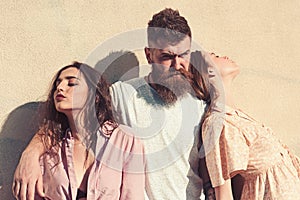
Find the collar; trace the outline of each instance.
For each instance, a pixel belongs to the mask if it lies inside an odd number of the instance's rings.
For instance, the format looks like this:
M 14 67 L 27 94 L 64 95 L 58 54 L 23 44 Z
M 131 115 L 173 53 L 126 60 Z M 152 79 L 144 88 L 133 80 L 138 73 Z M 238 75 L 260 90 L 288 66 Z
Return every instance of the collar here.
M 236 109 L 231 107 L 227 105 L 225 105 L 225 108 L 226 114 L 231 115 L 235 115 L 246 119 L 252 121 L 257 121 L 251 117 L 243 111 L 240 109 Z

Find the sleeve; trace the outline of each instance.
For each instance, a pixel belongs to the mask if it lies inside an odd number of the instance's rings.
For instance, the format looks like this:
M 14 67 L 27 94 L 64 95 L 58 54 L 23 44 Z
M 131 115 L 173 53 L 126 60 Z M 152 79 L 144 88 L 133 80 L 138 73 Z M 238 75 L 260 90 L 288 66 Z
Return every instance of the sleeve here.
M 289 149 L 287 145 L 283 144 L 282 145 L 285 150 L 286 148 L 286 150 L 292 161 L 293 165 L 295 168 L 297 172 L 299 178 L 300 180 L 300 160 L 296 155 L 292 153 L 290 149 Z
M 236 175 L 242 170 L 246 170 L 249 158 L 249 147 L 247 143 L 246 139 L 239 129 L 239 128 L 233 125 L 226 122 L 224 117 L 214 115 L 210 115 L 204 122 L 202 126 L 202 134 L 204 145 L 206 160 L 207 167 L 209 174 L 213 187 L 216 187 L 224 184 L 226 180 Z
M 145 177 L 145 169 L 144 148 L 141 141 L 132 134 L 129 127 L 120 124 L 119 127 L 114 130 L 109 139 L 106 146 L 101 160 L 96 160 L 89 175 L 88 192 L 89 199 L 115 199 L 126 200 L 124 199 L 140 200 L 144 199 Z
M 124 161 L 122 173 L 122 186 L 120 195 L 120 199 L 124 200 L 127 199 L 136 200 L 140 200 L 144 199 L 145 183 L 145 166 L 146 160 L 145 162 L 144 147 L 142 141 L 130 134 L 126 130 L 126 135 L 130 138 L 128 138 L 124 153 Z M 124 126 L 122 128 L 124 131 Z
M 112 106 L 114 113 L 116 119 L 118 119 L 118 122 L 124 124 L 131 126 L 130 121 L 129 113 L 128 108 L 131 103 L 129 96 L 130 97 L 133 95 L 134 91 L 134 90 L 130 84 L 119 81 L 115 83 L 110 87 L 110 93 L 112 102 Z
M 117 82 L 113 84 L 112 85 L 110 88 L 110 93 L 111 97 L 112 105 L 113 108 L 116 113 L 119 113 L 121 109 L 120 106 L 120 98 L 122 98 L 122 93 L 120 92 L 121 88 L 121 82 Z
M 202 191 L 203 186 L 203 182 L 202 178 L 199 173 L 200 162 L 199 161 L 198 146 L 199 142 L 200 134 L 198 134 L 200 129 L 199 130 L 199 126 L 197 126 L 194 132 L 196 133 L 194 139 L 194 143 L 192 148 L 190 152 L 189 159 L 190 168 L 187 175 L 188 180 L 189 180 L 187 185 L 186 192 L 186 198 L 187 200 L 194 199 L 192 200 L 198 199 L 196 200 L 200 199 L 200 198 Z

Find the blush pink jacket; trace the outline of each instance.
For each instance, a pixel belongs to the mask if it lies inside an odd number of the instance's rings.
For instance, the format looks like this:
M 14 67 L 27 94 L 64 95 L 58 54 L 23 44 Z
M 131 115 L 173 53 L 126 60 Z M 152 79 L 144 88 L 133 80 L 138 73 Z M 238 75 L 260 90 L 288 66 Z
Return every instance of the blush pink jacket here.
M 145 178 L 145 166 L 144 149 L 141 141 L 132 134 L 130 128 L 120 124 L 110 135 L 103 133 L 103 130 L 98 131 L 97 144 L 96 146 L 95 161 L 90 169 L 87 184 L 87 199 L 90 200 L 121 200 L 130 199 L 135 200 L 140 200 L 144 199 Z M 43 181 L 44 191 L 47 199 L 73 200 L 76 199 L 77 191 L 79 184 L 76 179 L 73 163 L 73 154 L 74 140 L 71 135 L 71 131 L 67 131 L 64 142 L 63 141 L 58 156 L 59 160 L 47 153 L 41 157 L 41 163 L 43 175 Z

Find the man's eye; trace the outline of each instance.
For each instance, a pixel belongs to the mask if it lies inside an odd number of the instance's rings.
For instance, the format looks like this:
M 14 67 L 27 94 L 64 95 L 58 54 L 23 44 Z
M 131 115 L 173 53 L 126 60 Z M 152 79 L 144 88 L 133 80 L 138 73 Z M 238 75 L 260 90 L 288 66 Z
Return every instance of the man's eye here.
M 170 55 L 163 55 L 161 58 L 161 60 L 168 60 L 173 59 L 174 56 Z

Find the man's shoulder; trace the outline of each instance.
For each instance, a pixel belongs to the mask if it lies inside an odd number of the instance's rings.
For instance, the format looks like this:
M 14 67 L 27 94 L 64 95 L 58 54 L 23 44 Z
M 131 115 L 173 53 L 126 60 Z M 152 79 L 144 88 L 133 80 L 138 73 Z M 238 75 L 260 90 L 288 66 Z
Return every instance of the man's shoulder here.
M 123 107 L 126 107 L 129 102 L 133 102 L 131 98 L 137 96 L 140 92 L 141 88 L 147 88 L 149 91 L 149 87 L 148 84 L 143 77 L 139 77 L 141 78 L 136 78 L 123 82 L 119 81 L 113 84 L 110 88 L 110 93 L 112 98 L 112 102 L 114 106 L 119 106 L 122 104 Z M 130 99 L 131 99 L 131 101 L 127 101 Z
M 182 98 L 183 103 L 184 102 L 195 102 L 195 103 L 204 107 L 206 106 L 206 105 L 205 101 L 201 100 L 194 96 L 190 94 L 187 94 L 187 96 L 186 94 L 184 98 Z
M 144 78 L 145 77 L 139 77 L 137 78 L 131 79 L 123 82 L 121 81 L 115 82 L 117 83 L 112 84 L 112 86 L 111 86 L 113 90 L 135 90 L 139 87 L 143 85 L 147 84 L 147 83 Z

